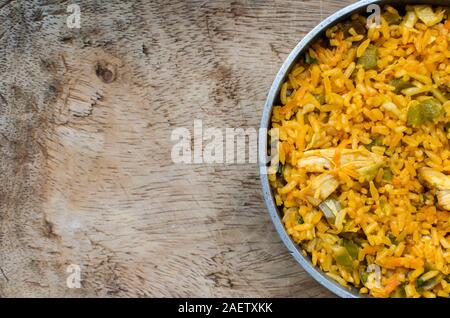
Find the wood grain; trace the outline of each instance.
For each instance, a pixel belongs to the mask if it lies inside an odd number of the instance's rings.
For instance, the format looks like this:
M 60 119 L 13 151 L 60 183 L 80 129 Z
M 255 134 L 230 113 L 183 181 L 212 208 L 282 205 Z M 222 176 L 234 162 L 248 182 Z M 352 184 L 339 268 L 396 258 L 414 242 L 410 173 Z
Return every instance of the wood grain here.
M 301 269 L 278 238 L 262 200 L 256 165 L 174 165 L 171 160 L 171 131 L 179 126 L 192 130 L 194 119 L 201 119 L 206 127 L 258 127 L 265 98 L 272 81 L 283 60 L 301 38 L 321 20 L 352 1 L 208 1 L 75 1 L 81 6 L 81 29 L 69 29 L 66 25 L 68 2 L 56 0 L 38 1 L 0 1 L 0 183 L 0 296 L 50 296 L 71 297 L 106 296 L 317 297 L 333 296 Z M 69 289 L 66 285 L 66 269 L 69 264 L 80 264 L 82 271 L 82 289 Z

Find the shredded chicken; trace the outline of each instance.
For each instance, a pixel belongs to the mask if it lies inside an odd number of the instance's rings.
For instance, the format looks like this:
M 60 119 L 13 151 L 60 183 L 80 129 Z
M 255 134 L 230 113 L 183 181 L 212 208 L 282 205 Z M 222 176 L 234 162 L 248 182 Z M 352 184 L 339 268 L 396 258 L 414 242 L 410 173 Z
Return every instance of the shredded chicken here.
M 353 170 L 357 172 L 363 172 L 371 167 L 380 167 L 384 162 L 383 157 L 367 150 L 363 150 L 341 149 L 339 156 L 339 162 L 340 168 Z M 303 168 L 308 172 L 323 172 L 331 170 L 337 165 L 334 161 L 337 149 L 333 148 L 323 149 L 306 151 L 298 163 L 298 167 Z
M 339 182 L 335 176 L 329 173 L 324 173 L 314 178 L 309 186 L 303 190 L 303 194 L 308 201 L 315 206 L 317 206 L 329 197 L 339 186 Z
M 384 162 L 383 157 L 366 150 L 358 150 L 329 148 L 331 149 L 310 150 L 304 153 L 298 164 L 299 167 L 304 169 L 308 172 L 315 173 L 323 173 L 313 178 L 310 186 L 302 191 L 306 199 L 313 205 L 318 206 L 330 196 L 339 187 L 339 180 L 336 174 L 330 173 L 335 167 L 347 171 L 352 171 L 356 172 L 358 176 L 362 176 L 370 180 L 377 172 Z
M 419 174 L 421 178 L 425 181 L 428 186 L 436 189 L 436 194 L 438 201 L 439 205 L 446 210 L 450 211 L 450 176 L 444 174 L 434 169 L 426 167 L 422 167 L 424 168 L 419 169 Z

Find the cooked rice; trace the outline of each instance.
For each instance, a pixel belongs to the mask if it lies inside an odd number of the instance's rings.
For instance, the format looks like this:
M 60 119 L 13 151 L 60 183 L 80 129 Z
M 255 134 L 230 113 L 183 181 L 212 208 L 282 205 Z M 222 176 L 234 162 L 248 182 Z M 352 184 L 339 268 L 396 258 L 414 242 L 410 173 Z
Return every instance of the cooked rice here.
M 425 185 L 417 171 L 423 167 L 430 167 L 446 175 L 450 174 L 449 126 L 450 118 L 450 50 L 450 9 L 445 7 L 407 6 L 405 15 L 401 16 L 394 7 L 386 6 L 383 10 L 380 28 L 372 27 L 361 34 L 360 25 L 366 26 L 366 18 L 356 14 L 348 22 L 339 24 L 327 30 L 325 37 L 311 46 L 306 57 L 295 65 L 280 91 L 280 105 L 273 108 L 272 129 L 279 129 L 279 172 L 268 175 L 278 204 L 284 213 L 283 222 L 289 235 L 311 258 L 312 262 L 341 284 L 358 288 L 361 293 L 377 297 L 450 297 L 450 212 L 442 207 L 436 199 L 437 190 Z M 331 172 L 339 181 L 339 187 L 334 193 L 341 206 L 331 224 L 324 216 L 321 210 L 306 199 L 304 190 L 311 186 L 311 180 L 319 174 L 298 166 L 307 150 L 335 148 L 335 166 Z M 345 149 L 360 150 L 367 149 L 385 159 L 383 167 L 377 167 L 370 182 L 350 169 L 340 169 L 339 159 Z M 414 103 L 429 100 L 431 96 L 442 104 L 442 112 L 438 117 L 418 125 L 409 124 L 409 115 Z M 344 244 L 344 239 L 358 245 L 351 264 L 342 264 L 342 260 L 337 261 L 337 250 Z M 376 49 L 376 66 L 370 67 L 371 60 L 362 61 L 357 59 L 368 55 Z M 391 81 L 396 77 L 409 85 L 397 92 Z M 380 270 L 382 279 L 378 280 L 371 264 Z M 311 194 L 316 200 L 321 194 L 317 191 Z

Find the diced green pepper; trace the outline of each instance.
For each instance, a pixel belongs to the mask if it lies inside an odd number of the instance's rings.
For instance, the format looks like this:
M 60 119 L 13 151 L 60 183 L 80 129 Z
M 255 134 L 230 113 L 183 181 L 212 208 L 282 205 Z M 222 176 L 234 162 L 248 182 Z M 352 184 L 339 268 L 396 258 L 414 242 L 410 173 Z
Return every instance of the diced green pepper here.
M 405 289 L 403 285 L 399 286 L 398 286 L 390 296 L 390 298 L 406 298 L 406 294 Z
M 389 12 L 385 12 L 383 16 L 386 21 L 389 25 L 399 25 L 403 20 L 403 18 L 398 14 L 393 13 Z
M 337 264 L 346 267 L 351 267 L 353 264 L 353 260 L 351 256 L 345 247 L 341 246 L 337 246 L 339 247 L 335 247 L 334 252 L 334 257 L 336 261 Z
M 376 69 L 377 67 L 377 49 L 374 45 L 369 45 L 369 46 L 361 57 L 358 58 L 357 63 L 361 65 L 367 70 Z
M 391 243 L 395 245 L 399 242 L 397 242 L 397 238 L 392 234 L 393 233 L 389 231 L 387 235 L 387 236 L 391 242 Z M 386 202 L 385 204 L 387 204 Z M 383 210 L 383 207 L 382 208 Z
M 324 95 L 318 95 L 314 97 L 316 98 L 316 99 L 321 105 L 325 104 L 326 100 Z
M 442 114 L 442 108 L 441 103 L 437 100 L 433 98 L 432 98 L 425 100 L 420 103 L 422 115 L 425 120 L 432 120 L 438 117 Z
M 350 32 L 349 32 L 353 27 L 353 29 L 357 34 L 362 35 L 366 35 L 367 31 L 367 30 L 363 23 L 359 22 L 361 21 L 353 20 L 355 21 L 348 21 L 343 24 L 343 29 L 345 37 L 347 37 L 351 36 Z
M 284 171 L 284 165 L 280 163 L 279 162 L 277 170 L 277 174 L 282 175 L 283 175 Z
M 383 171 L 383 180 L 390 182 L 392 181 L 393 177 L 393 176 L 392 172 L 390 168 L 384 168 Z
M 365 285 L 367 282 L 369 273 L 363 268 L 361 268 L 359 272 L 360 276 L 360 279 L 363 285 Z
M 367 166 L 357 169 L 357 171 L 360 175 L 364 177 L 366 181 L 372 181 L 376 176 L 380 168 L 383 164 L 382 161 L 381 163 L 377 163 L 372 165 Z
M 343 245 L 347 250 L 350 255 L 353 259 L 358 259 L 359 247 L 357 244 L 350 240 L 343 239 Z
M 408 112 L 408 125 L 414 126 L 418 126 L 424 123 L 424 122 L 433 120 L 442 115 L 443 111 L 441 103 L 437 100 L 433 98 L 425 100 L 421 102 L 413 101 L 409 107 Z
M 417 288 L 421 288 L 424 284 L 425 282 L 420 278 L 419 277 L 416 281 L 416 286 Z
M 372 147 L 377 146 L 381 146 L 383 145 L 383 141 L 381 137 L 377 136 L 368 144 L 364 147 L 370 151 L 372 150 Z
M 420 104 L 416 102 L 417 103 L 413 103 L 409 106 L 407 118 L 407 124 L 411 126 L 418 126 L 422 124 L 423 122 L 423 118 Z
M 339 235 L 343 238 L 347 240 L 353 241 L 356 244 L 360 246 L 365 242 L 364 235 L 364 234 L 362 231 L 358 233 L 350 232 L 343 232 Z
M 397 94 L 401 94 L 402 90 L 413 87 L 415 86 L 411 83 L 407 81 L 405 81 L 401 79 L 392 79 L 389 84 L 395 88 L 394 92 Z
M 426 271 L 421 277 L 417 278 L 416 282 L 416 286 L 419 292 L 420 292 L 433 289 L 436 286 L 444 279 L 444 275 L 441 273 L 440 273 L 432 278 L 425 281 L 424 281 L 422 277 L 429 271 Z
M 284 187 L 286 184 L 287 183 L 285 179 L 284 178 L 284 165 L 281 165 L 281 162 L 278 167 L 277 173 L 276 176 L 277 187 Z
M 443 275 L 442 274 L 438 274 L 438 275 L 428 280 L 422 284 L 421 288 L 424 290 L 430 290 L 434 288 L 436 286 L 442 281 L 443 277 Z
M 301 215 L 299 214 L 297 214 L 296 220 L 297 224 L 301 225 L 302 223 L 303 225 L 304 221 Z
M 311 65 L 311 64 L 315 64 L 319 61 L 318 60 L 310 55 L 308 51 L 305 55 L 305 63 Z

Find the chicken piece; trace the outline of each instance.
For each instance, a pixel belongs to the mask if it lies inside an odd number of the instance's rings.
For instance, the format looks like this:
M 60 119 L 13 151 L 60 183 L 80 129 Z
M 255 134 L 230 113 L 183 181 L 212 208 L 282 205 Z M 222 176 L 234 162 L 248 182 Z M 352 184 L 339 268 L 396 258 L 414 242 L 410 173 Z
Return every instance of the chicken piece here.
M 340 202 L 336 199 L 331 196 L 319 204 L 319 208 L 322 212 L 330 225 L 335 225 L 336 215 L 337 217 L 338 212 L 342 210 L 342 208 Z
M 339 186 L 339 182 L 335 176 L 329 173 L 324 173 L 314 178 L 311 183 L 308 187 L 302 190 L 303 195 L 309 202 L 315 206 L 317 206 L 329 197 Z
M 298 164 L 298 168 L 302 168 L 311 173 L 322 173 L 312 179 L 311 184 L 306 188 L 302 190 L 303 197 L 314 206 L 319 206 L 338 188 L 340 183 L 336 173 L 327 172 L 337 167 L 346 170 L 356 171 L 356 175 L 362 176 L 367 180 L 372 180 L 375 176 L 379 169 L 384 163 L 384 158 L 367 150 L 362 150 L 340 149 L 331 148 L 329 149 L 311 150 L 304 153 Z M 320 207 L 323 212 L 324 208 Z
M 419 175 L 425 182 L 428 186 L 436 189 L 436 194 L 438 201 L 439 205 L 446 210 L 450 211 L 450 176 L 444 174 L 432 168 L 424 167 L 419 169 Z
M 338 162 L 340 168 L 354 171 L 365 177 L 369 180 L 375 176 L 379 168 L 384 164 L 384 160 L 383 156 L 378 155 L 367 150 L 357 149 L 359 150 L 343 149 L 339 151 L 333 147 L 328 149 L 323 149 L 306 151 L 298 163 L 298 167 L 303 168 L 308 172 L 324 172 L 332 170 L 336 167 L 336 157 L 338 158 Z
M 450 211 L 450 189 L 446 190 L 439 190 L 437 193 L 437 198 L 439 203 L 441 207 L 448 211 Z

